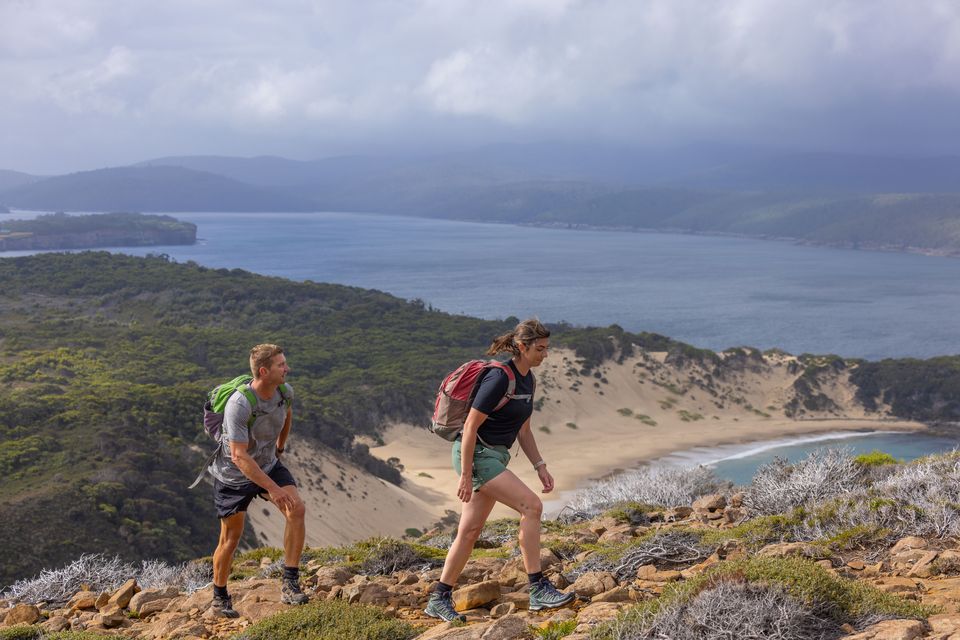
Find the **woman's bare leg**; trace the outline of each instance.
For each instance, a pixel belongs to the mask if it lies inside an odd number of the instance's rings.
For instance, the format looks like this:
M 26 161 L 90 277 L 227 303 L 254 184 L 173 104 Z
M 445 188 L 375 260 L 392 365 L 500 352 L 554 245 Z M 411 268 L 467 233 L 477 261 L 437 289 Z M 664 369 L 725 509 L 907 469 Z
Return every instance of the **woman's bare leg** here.
M 463 504 L 457 535 L 446 556 L 440 579 L 445 584 L 454 586 L 468 560 L 474 545 L 480 534 L 492 509 L 497 501 L 485 492 L 488 483 L 482 486 L 482 491 L 474 492 L 469 502 Z
M 520 513 L 519 542 L 527 574 L 541 572 L 540 549 L 540 531 L 543 506 L 540 498 L 515 475 L 507 469 L 483 485 L 480 492 L 490 499 L 504 504 Z

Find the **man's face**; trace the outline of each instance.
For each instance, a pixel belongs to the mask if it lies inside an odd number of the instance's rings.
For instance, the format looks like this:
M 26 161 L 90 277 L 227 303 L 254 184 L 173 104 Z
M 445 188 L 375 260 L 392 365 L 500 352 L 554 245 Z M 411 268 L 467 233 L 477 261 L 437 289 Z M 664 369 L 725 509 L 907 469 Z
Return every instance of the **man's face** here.
M 270 366 L 261 368 L 261 378 L 270 384 L 278 386 L 284 383 L 286 376 L 290 371 L 284 354 L 278 354 L 272 358 Z

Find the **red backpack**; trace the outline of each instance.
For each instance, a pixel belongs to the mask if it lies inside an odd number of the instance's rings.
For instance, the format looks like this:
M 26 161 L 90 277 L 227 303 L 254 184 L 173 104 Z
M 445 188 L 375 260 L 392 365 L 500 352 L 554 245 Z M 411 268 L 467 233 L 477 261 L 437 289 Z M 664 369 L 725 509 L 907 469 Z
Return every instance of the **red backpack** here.
M 463 364 L 444 378 L 438 390 L 430 430 L 439 436 L 449 441 L 454 441 L 461 432 L 484 373 L 491 368 L 499 368 L 505 372 L 508 378 L 507 392 L 493 410 L 499 410 L 512 399 L 531 399 L 533 394 L 525 394 L 515 395 L 516 381 L 512 367 L 508 364 L 494 360 L 472 360 Z

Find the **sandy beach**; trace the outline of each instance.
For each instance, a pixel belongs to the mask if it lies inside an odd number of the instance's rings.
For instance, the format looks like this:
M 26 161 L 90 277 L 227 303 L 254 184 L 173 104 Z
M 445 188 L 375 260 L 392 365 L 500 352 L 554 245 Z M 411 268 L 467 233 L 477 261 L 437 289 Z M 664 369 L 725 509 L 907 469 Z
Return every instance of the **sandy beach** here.
M 795 375 L 788 372 L 787 359 L 770 361 L 769 371 L 745 375 L 731 383 L 731 390 L 746 399 L 743 403 L 725 402 L 723 408 L 717 407 L 715 399 L 690 387 L 685 393 L 677 393 L 689 379 L 689 372 L 677 372 L 662 364 L 665 353 L 627 359 L 623 364 L 605 363 L 600 370 L 601 378 L 587 377 L 575 388 L 566 374 L 575 356 L 559 349 L 538 370 L 538 395 L 545 397 L 541 411 L 535 412 L 531 423 L 541 453 L 556 481 L 555 494 L 543 496 L 548 512 L 558 509 L 557 498 L 602 477 L 682 451 L 713 446 L 743 444 L 815 434 L 834 434 L 853 431 L 918 431 L 926 428 L 920 423 L 891 420 L 882 414 L 869 414 L 854 400 L 853 390 L 841 375 L 829 391 L 842 411 L 807 415 L 802 419 L 785 418 L 782 408 Z M 420 427 L 398 424 L 385 430 L 385 445 L 371 450 L 381 458 L 397 457 L 404 466 L 404 489 L 440 510 L 460 510 L 455 494 L 457 478 L 451 467 L 450 444 Z M 532 487 L 539 487 L 539 480 L 520 449 L 515 444 L 510 469 Z M 514 516 L 509 508 L 497 506 L 492 517 Z M 652 369 L 661 376 L 657 384 Z
M 812 435 L 840 435 L 854 431 L 918 431 L 926 428 L 920 423 L 891 420 L 884 410 L 868 413 L 856 399 L 846 371 L 820 380 L 820 391 L 832 400 L 832 409 L 806 412 L 800 419 L 787 417 L 785 411 L 794 396 L 793 385 L 799 374 L 790 356 L 770 355 L 719 382 L 694 366 L 673 366 L 662 353 L 641 353 L 620 363 L 608 362 L 586 375 L 571 352 L 557 349 L 537 371 L 540 409 L 533 414 L 532 426 L 541 453 L 556 481 L 556 491 L 544 497 L 547 514 L 555 513 L 572 493 L 598 478 L 682 452 Z M 457 478 L 451 467 L 450 444 L 426 430 L 425 425 L 393 424 L 383 432 L 384 446 L 371 446 L 371 451 L 381 459 L 397 458 L 403 467 L 403 484 L 397 487 L 292 436 L 287 461 L 297 479 L 308 508 L 307 543 L 312 546 L 338 545 L 378 535 L 401 536 L 409 528 L 423 530 L 433 525 L 449 510 L 459 513 L 460 505 L 455 494 Z M 282 546 L 283 518 L 265 503 L 253 503 L 249 517 L 261 543 Z M 532 487 L 539 487 L 539 480 L 517 445 L 509 468 Z M 512 510 L 498 505 L 491 517 L 513 517 Z M 709 394 L 703 382 L 710 378 Z

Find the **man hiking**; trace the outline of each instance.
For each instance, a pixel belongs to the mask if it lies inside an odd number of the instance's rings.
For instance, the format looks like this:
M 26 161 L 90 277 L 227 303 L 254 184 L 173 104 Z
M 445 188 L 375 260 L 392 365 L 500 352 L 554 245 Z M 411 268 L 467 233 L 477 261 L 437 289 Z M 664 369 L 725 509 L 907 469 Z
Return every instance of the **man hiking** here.
M 251 349 L 249 361 L 253 377 L 247 393 L 233 392 L 225 408 L 220 448 L 209 470 L 214 478 L 214 501 L 221 527 L 218 545 L 213 556 L 214 585 L 213 610 L 225 617 L 238 617 L 227 590 L 233 556 L 243 533 L 246 510 L 255 497 L 266 499 L 276 505 L 286 519 L 284 537 L 284 565 L 281 593 L 283 603 L 299 605 L 309 601 L 299 585 L 299 563 L 305 539 L 305 506 L 297 491 L 295 480 L 280 458 L 291 429 L 293 389 L 284 381 L 290 370 L 281 347 L 271 344 L 260 344 Z

